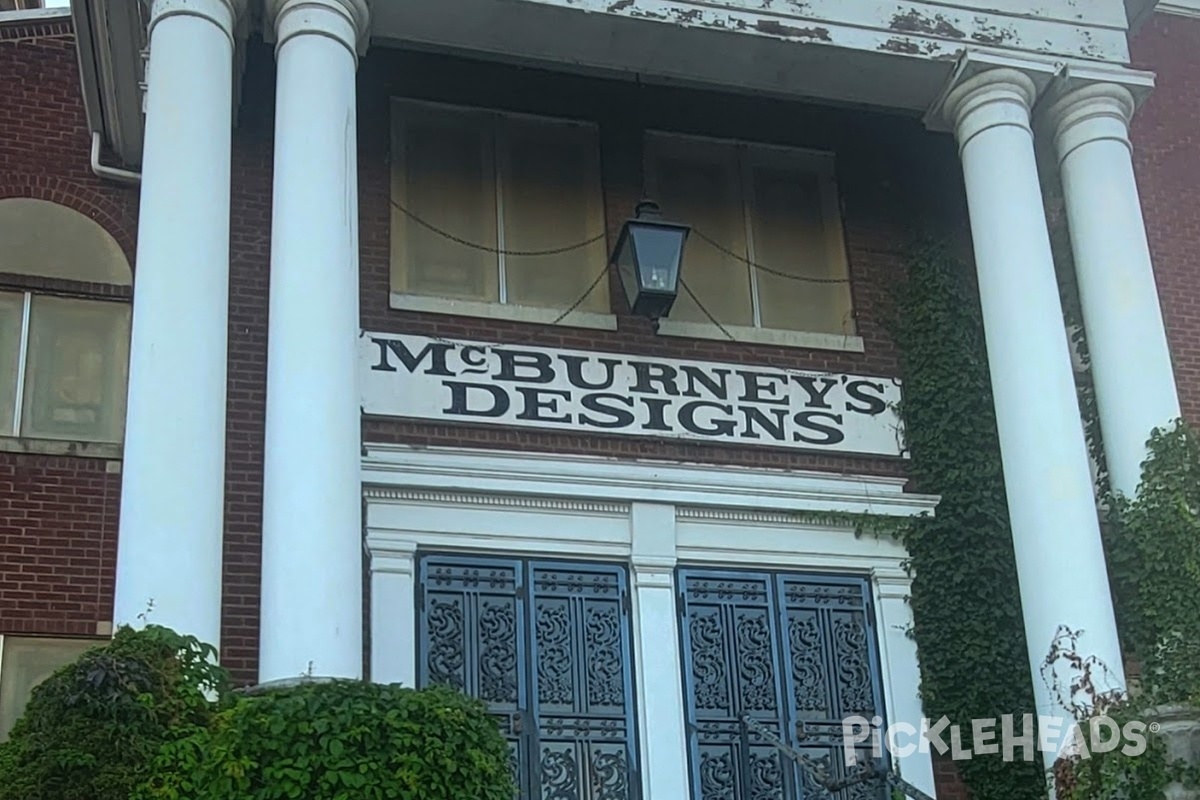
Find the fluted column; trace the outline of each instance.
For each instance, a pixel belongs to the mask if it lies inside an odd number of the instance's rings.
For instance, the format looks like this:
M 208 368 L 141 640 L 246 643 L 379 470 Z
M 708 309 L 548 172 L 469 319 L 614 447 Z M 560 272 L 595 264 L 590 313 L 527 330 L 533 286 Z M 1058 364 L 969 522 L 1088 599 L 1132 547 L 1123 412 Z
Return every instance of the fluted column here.
M 114 623 L 140 625 L 139 615 L 151 612 L 144 618 L 219 646 L 221 607 L 229 259 L 230 185 L 234 26 L 245 0 L 155 0 L 150 13 L 145 135 L 133 307 L 114 612 Z
M 1105 455 L 1112 487 L 1130 498 L 1136 493 L 1150 432 L 1181 415 L 1133 167 L 1128 125 L 1135 108 L 1134 97 L 1126 87 L 1105 82 L 1076 89 L 1055 102 L 1048 112 L 1058 158 Z
M 368 33 L 368 10 L 365 0 L 273 0 L 267 5 L 276 40 L 277 78 L 265 441 L 260 682 L 303 675 L 356 678 L 362 675 L 362 564 L 360 407 L 357 389 L 358 279 L 356 88 L 357 51 Z
M 1101 658 L 1119 686 L 1099 686 L 1100 690 L 1123 687 L 1122 659 L 1112 607 L 1086 448 L 1037 172 L 1029 114 L 1036 93 L 1033 81 L 1019 70 L 992 69 L 966 80 L 948 96 L 944 111 L 955 126 L 963 166 L 1010 519 L 1038 714 L 1068 717 L 1039 675 L 1059 625 L 1081 632 L 1081 655 Z

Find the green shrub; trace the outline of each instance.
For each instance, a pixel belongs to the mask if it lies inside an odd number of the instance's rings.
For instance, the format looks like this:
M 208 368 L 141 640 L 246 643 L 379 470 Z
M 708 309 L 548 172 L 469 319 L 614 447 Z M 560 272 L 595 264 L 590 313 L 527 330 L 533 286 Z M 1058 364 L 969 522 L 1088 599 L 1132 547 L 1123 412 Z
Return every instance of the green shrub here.
M 228 682 L 224 672 L 210 663 L 213 648 L 156 625 L 140 631 L 122 627 L 108 645 L 89 651 L 36 687 L 23 717 L 15 724 L 9 741 L 0 747 L 0 800 L 127 800 L 148 775 L 151 765 L 163 744 L 192 734 L 208 724 L 217 707 L 206 695 L 206 691 L 221 698 Z
M 508 746 L 482 704 L 446 688 L 419 690 L 354 681 L 312 682 L 242 698 L 218 715 L 209 729 L 164 747 L 155 769 L 155 776 L 134 800 L 273 800 L 280 797 L 304 800 L 376 800 L 513 800 Z

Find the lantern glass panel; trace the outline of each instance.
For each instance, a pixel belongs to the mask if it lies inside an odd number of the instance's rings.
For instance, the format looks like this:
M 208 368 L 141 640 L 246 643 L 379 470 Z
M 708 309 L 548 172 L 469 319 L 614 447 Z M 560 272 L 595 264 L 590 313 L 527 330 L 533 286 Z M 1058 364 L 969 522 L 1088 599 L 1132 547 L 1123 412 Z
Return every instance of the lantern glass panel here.
M 642 290 L 658 292 L 675 292 L 682 249 L 685 233 L 679 228 L 663 228 L 633 223 L 630 227 L 630 233 L 636 253 L 639 282 Z

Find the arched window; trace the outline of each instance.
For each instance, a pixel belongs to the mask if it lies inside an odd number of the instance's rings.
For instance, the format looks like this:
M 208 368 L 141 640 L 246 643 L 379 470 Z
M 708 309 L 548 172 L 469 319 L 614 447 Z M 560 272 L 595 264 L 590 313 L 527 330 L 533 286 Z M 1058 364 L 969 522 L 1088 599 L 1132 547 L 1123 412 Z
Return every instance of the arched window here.
M 123 434 L 130 322 L 131 270 L 119 245 L 99 224 L 72 209 L 43 200 L 18 198 L 0 200 L 0 436 L 118 444 Z

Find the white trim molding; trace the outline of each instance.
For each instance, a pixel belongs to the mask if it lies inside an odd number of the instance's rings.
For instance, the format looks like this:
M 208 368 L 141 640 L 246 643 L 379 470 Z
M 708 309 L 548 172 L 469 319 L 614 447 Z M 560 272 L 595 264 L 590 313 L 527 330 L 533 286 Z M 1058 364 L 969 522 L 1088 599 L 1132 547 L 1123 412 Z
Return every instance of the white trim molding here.
M 690 796 L 675 570 L 677 564 L 855 574 L 869 579 L 878 621 L 877 634 L 887 718 L 920 727 L 919 670 L 907 597 L 912 580 L 905 569 L 908 553 L 897 540 L 857 535 L 848 521 L 829 517 L 829 512 L 864 513 L 903 517 L 932 513 L 938 497 L 903 492 L 904 479 L 567 455 L 452 448 L 427 448 L 367 443 L 362 464 L 371 591 L 371 679 L 414 685 L 417 673 L 416 558 L 421 549 L 619 560 L 630 566 L 632 627 L 642 785 L 645 800 L 674 800 Z M 930 754 L 917 752 L 898 761 L 904 778 L 932 795 L 934 791 Z
M 505 496 L 567 497 L 626 502 L 641 501 L 703 507 L 750 509 L 758 511 L 865 513 L 892 516 L 911 516 L 932 511 L 940 498 L 903 491 L 907 479 L 780 469 L 750 469 L 728 466 L 685 464 L 670 461 L 628 460 L 604 457 L 450 448 L 421 448 L 402 445 L 366 443 L 362 469 L 362 481 L 372 493 L 382 486 L 464 491 Z
M 1200 18 L 1200 0 L 1166 0 L 1168 1 L 1158 3 L 1155 7 L 1155 11 L 1161 13 L 1196 18 Z

